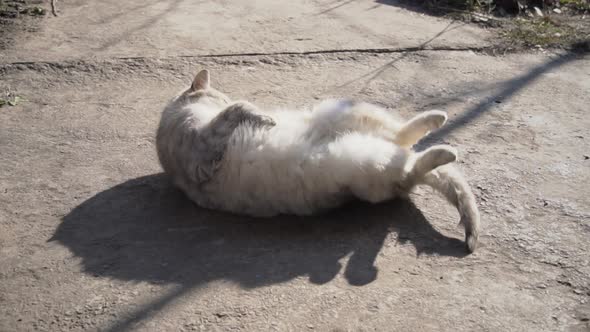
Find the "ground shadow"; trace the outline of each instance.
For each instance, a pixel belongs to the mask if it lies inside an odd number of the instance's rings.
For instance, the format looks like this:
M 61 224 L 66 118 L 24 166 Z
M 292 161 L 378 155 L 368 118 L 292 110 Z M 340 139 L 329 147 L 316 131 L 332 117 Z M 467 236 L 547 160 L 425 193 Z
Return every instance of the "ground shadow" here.
M 317 15 L 322 15 L 333 11 L 337 9 L 347 5 L 357 0 L 344 0 L 342 1 L 336 1 L 330 4 L 330 7 L 327 8 L 316 14 Z
M 443 1 L 437 1 L 435 2 L 423 0 L 375 0 L 377 6 L 374 8 L 378 8 L 378 5 L 387 5 L 401 8 L 422 14 L 426 14 L 434 16 L 443 16 L 452 13 L 462 12 L 468 9 L 466 5 L 467 1 L 455 1 L 451 0 Z
M 462 241 L 444 236 L 434 229 L 411 202 L 401 200 L 386 204 L 373 205 L 356 203 L 322 216 L 310 218 L 301 218 L 285 216 L 269 219 L 246 218 L 198 208 L 179 191 L 171 187 L 163 175 L 152 175 L 128 181 L 97 194 L 77 207 L 64 218 L 51 240 L 57 241 L 69 248 L 76 256 L 81 257 L 84 271 L 97 276 L 106 276 L 118 279 L 196 285 L 219 279 L 232 280 L 247 288 L 282 282 L 301 276 L 309 276 L 311 282 L 321 284 L 331 280 L 342 269 L 338 260 L 352 253 L 344 275 L 351 284 L 362 285 L 372 281 L 376 275 L 374 261 L 388 233 L 396 232 L 401 241 L 411 243 L 419 253 L 433 253 L 441 255 L 462 256 L 466 253 Z
M 132 35 L 138 32 L 146 29 L 154 25 L 164 18 L 169 14 L 178 9 L 180 3 L 185 0 L 174 0 L 167 5 L 167 8 L 162 11 L 158 14 L 152 17 L 147 18 L 143 23 L 138 26 L 134 27 L 127 31 L 116 36 L 111 38 L 101 45 L 98 49 L 102 51 L 112 47 L 120 43 L 128 38 Z M 142 7 L 135 8 L 130 10 L 137 10 L 141 8 L 145 8 L 156 3 L 150 3 L 152 4 L 147 4 Z
M 373 81 L 380 77 L 383 73 L 392 68 L 396 68 L 395 64 L 405 59 L 413 52 L 424 50 L 427 50 L 428 45 L 443 35 L 461 27 L 465 25 L 465 23 L 458 22 L 454 20 L 451 20 L 446 27 L 433 36 L 423 42 L 417 46 L 407 49 L 407 51 L 400 54 L 395 58 L 380 66 L 366 73 L 334 86 L 328 88 L 327 91 L 338 89 L 351 85 L 357 85 L 362 86 L 359 92 L 363 93 L 370 84 Z
M 380 6 L 385 5 L 393 6 L 410 10 L 415 12 L 441 16 L 459 9 L 466 9 L 464 8 L 451 8 L 452 4 L 450 6 L 447 2 L 444 6 L 434 6 L 429 1 L 423 0 L 376 0 L 375 5 L 367 10 L 374 10 L 379 8 Z M 325 14 L 346 6 L 356 1 L 357 0 L 338 0 L 328 3 L 328 7 L 317 14 L 318 15 Z
M 500 84 L 498 91 L 488 98 L 484 98 L 478 103 L 464 112 L 441 128 L 427 136 L 417 144 L 416 150 L 422 150 L 468 124 L 471 123 L 484 114 L 490 112 L 497 104 L 509 101 L 512 98 L 520 93 L 523 89 L 532 84 L 546 73 L 556 69 L 578 59 L 585 57 L 589 50 L 577 49 L 575 51 L 565 52 L 551 59 L 532 68 L 522 75 L 515 77 Z

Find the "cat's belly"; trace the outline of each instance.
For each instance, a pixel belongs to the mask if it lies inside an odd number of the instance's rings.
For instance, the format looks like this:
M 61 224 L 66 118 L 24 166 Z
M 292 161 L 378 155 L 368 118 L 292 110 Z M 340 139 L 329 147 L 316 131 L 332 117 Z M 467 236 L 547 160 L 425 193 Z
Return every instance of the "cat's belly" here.
M 208 184 L 198 189 L 194 188 L 185 191 L 192 200 L 203 207 L 257 217 L 269 217 L 281 214 L 289 214 L 305 216 L 329 209 L 335 208 L 352 199 L 351 193 L 347 190 L 330 181 L 329 176 L 318 175 L 312 176 L 309 171 L 304 179 L 302 170 L 295 167 L 285 168 L 269 165 L 253 164 L 251 165 L 243 165 L 238 169 L 222 170 L 215 179 Z

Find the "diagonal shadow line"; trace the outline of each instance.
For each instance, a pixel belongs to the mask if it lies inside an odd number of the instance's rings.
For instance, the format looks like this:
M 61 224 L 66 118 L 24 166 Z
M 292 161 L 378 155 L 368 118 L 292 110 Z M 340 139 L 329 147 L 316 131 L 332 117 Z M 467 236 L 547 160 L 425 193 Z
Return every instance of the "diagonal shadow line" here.
M 179 7 L 180 3 L 185 0 L 174 0 L 174 2 L 168 4 L 168 7 L 159 14 L 151 18 L 145 22 L 129 31 L 111 39 L 102 45 L 97 49 L 101 50 L 105 50 L 114 46 L 122 42 L 125 38 L 134 34 L 139 31 L 143 30 L 157 23 L 161 20 L 167 15 L 175 10 Z
M 495 105 L 495 101 L 505 101 L 510 99 L 524 88 L 532 83 L 539 78 L 542 74 L 578 59 L 581 55 L 573 52 L 569 52 L 563 54 L 548 62 L 537 66 L 525 74 L 507 81 L 501 85 L 505 86 L 501 91 L 494 95 L 481 101 L 476 105 L 462 114 L 451 123 L 448 124 L 424 138 L 417 146 L 417 150 L 421 150 L 430 144 L 441 139 L 458 129 L 473 121 L 483 114 L 491 109 Z
M 188 293 L 196 287 L 196 285 L 184 285 L 186 286 L 181 286 L 169 292 L 169 293 L 150 303 L 137 309 L 126 318 L 115 322 L 114 324 L 101 330 L 108 332 L 115 332 L 126 331 L 132 328 L 136 324 L 150 317 L 153 312 L 159 312 L 172 302 L 177 300 Z
M 456 21 L 454 18 L 446 27 L 434 36 L 420 45 L 419 48 L 423 48 L 436 39 L 446 33 L 459 28 L 466 25 L 466 23 L 462 23 L 454 26 L 453 25 Z
M 320 12 L 315 15 L 317 16 L 322 15 L 328 13 L 337 9 L 353 2 L 357 0 L 346 0 L 348 1 L 343 1 L 343 2 L 327 9 Z
M 336 89 L 342 88 L 351 84 L 359 80 L 369 77 L 364 84 L 360 92 L 364 92 L 369 83 L 378 77 L 390 67 L 394 67 L 394 64 L 406 58 L 410 53 L 403 53 L 402 55 L 395 59 L 371 71 L 360 76 L 350 80 L 342 84 L 335 86 Z M 426 46 L 444 34 L 448 32 L 456 29 L 466 24 L 465 23 L 457 25 L 452 27 L 456 20 L 452 20 L 445 28 L 432 37 L 421 44 L 414 49 L 417 50 L 424 50 Z
M 101 20 L 98 24 L 105 25 L 109 24 L 120 18 L 124 16 L 131 15 L 137 15 L 137 12 L 141 10 L 152 6 L 158 3 L 158 0 L 155 0 L 155 1 L 143 3 L 139 5 L 129 8 L 123 10 L 119 9 L 120 10 L 116 13 L 112 15 L 104 17 Z M 115 3 L 110 5 L 115 6 Z
M 373 10 L 382 6 L 382 4 L 381 4 L 377 3 L 379 4 L 374 5 L 371 7 L 365 10 L 366 11 L 368 11 Z

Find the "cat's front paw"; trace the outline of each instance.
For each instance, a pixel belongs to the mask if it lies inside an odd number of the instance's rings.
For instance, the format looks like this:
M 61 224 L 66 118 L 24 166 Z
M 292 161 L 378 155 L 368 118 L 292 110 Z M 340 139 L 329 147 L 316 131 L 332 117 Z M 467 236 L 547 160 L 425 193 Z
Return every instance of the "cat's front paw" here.
M 272 117 L 264 115 L 259 115 L 260 119 L 259 120 L 259 125 L 265 127 L 273 127 L 277 124 L 276 123 Z

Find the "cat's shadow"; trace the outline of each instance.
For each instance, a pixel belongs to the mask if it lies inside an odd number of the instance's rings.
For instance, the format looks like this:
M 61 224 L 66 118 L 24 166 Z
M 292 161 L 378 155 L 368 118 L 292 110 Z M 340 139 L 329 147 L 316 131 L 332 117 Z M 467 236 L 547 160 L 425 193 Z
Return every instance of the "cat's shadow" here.
M 430 253 L 460 257 L 466 254 L 463 242 L 443 235 L 434 229 L 411 201 L 399 200 L 385 204 L 374 205 L 355 203 L 321 216 L 305 218 L 283 216 L 269 219 L 246 218 L 198 208 L 179 191 L 173 188 L 161 173 L 127 181 L 91 197 L 66 215 L 51 240 L 60 242 L 82 259 L 84 271 L 91 274 L 126 280 L 197 285 L 220 279 L 231 280 L 247 288 L 282 282 L 301 276 L 309 276 L 311 282 L 319 284 L 332 280 L 342 268 L 339 260 L 351 254 L 344 272 L 345 278 L 353 285 L 364 285 L 374 280 L 377 272 L 374 262 L 388 234 L 395 231 L 399 241 L 412 243 L 418 253 Z

